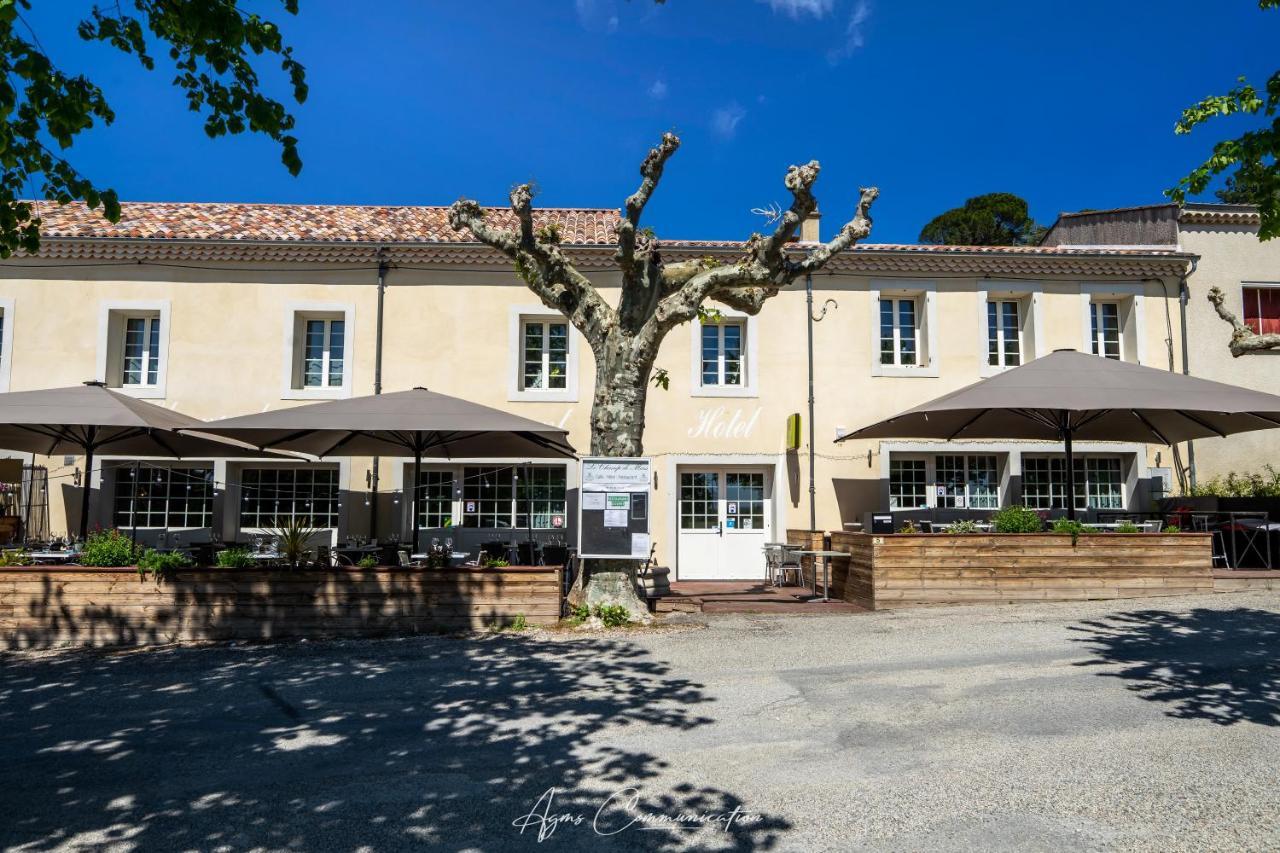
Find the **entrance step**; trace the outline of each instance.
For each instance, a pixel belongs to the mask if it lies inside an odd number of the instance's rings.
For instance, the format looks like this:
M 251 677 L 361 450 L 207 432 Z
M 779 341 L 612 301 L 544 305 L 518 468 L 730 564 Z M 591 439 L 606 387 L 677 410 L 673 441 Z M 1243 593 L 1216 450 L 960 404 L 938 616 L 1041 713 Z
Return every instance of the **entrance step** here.
M 671 613 L 805 613 L 868 612 L 865 607 L 842 601 L 810 603 L 811 591 L 805 588 L 791 587 L 776 587 L 760 581 L 716 582 L 677 582 L 671 585 L 669 595 L 649 599 L 650 610 L 656 614 Z

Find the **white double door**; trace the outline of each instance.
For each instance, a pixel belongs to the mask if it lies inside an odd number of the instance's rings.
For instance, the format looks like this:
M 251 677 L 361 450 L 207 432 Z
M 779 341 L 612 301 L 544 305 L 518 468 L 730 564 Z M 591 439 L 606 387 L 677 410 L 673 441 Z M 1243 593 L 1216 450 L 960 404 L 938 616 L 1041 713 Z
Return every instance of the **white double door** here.
M 679 471 L 677 580 L 718 580 L 763 579 L 766 574 L 763 545 L 772 540 L 772 472 L 764 468 L 724 467 L 681 467 Z

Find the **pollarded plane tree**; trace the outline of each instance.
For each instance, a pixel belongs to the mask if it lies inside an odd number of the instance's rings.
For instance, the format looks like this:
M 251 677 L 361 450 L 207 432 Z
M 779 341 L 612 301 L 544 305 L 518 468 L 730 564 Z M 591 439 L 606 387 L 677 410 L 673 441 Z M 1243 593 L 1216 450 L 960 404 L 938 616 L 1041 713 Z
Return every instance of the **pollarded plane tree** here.
M 477 201 L 462 198 L 450 207 L 450 225 L 510 258 L 518 274 L 544 305 L 563 314 L 589 344 L 597 363 L 596 380 L 590 422 L 592 456 L 642 456 L 646 398 L 661 343 L 674 328 L 698 318 L 710 301 L 754 315 L 786 285 L 827 265 L 831 258 L 869 235 L 872 225 L 869 212 L 879 190 L 863 187 L 853 216 L 830 241 L 800 250 L 794 242 L 801 223 L 818 208 L 812 189 L 821 168 L 817 161 L 789 167 L 784 182 L 793 200 L 769 235 L 751 234 L 737 260 L 730 262 L 705 257 L 664 264 L 659 239 L 640 225 L 643 214 L 681 140 L 668 132 L 640 164 L 640 186 L 627 200 L 616 226 L 617 246 L 615 257 L 621 276 L 621 292 L 613 306 L 567 256 L 555 226 L 534 227 L 532 186 L 523 183 L 510 192 L 510 206 L 519 228 L 494 227 Z M 645 610 L 634 590 L 634 563 L 620 561 L 596 561 L 589 569 L 585 602 L 623 604 L 636 616 Z

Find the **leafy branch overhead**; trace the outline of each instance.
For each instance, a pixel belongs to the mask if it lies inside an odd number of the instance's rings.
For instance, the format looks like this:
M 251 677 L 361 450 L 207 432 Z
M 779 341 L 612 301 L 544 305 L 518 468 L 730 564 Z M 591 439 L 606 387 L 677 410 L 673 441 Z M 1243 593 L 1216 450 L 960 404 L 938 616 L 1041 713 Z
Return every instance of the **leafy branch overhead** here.
M 562 312 L 591 345 L 597 364 L 597 385 L 592 414 L 592 453 L 607 455 L 637 455 L 641 453 L 645 396 L 657 351 L 666 334 L 678 325 L 703 317 L 719 317 L 718 311 L 704 305 L 708 300 L 755 315 L 766 301 L 795 279 L 822 268 L 833 256 L 870 234 L 870 209 L 879 192 L 875 188 L 862 189 L 852 219 L 829 241 L 798 255 L 795 240 L 801 222 L 818 209 L 812 189 L 821 169 L 817 161 L 790 167 L 783 181 L 793 201 L 769 235 L 752 234 L 736 261 L 704 257 L 667 263 L 662 256 L 662 243 L 651 230 L 640 227 L 641 217 L 681 140 L 668 132 L 641 162 L 639 188 L 627 198 L 616 226 L 617 243 L 614 255 L 623 279 L 617 305 L 608 304 L 592 281 L 576 268 L 560 243 L 559 234 L 534 225 L 533 188 L 525 183 L 511 190 L 509 201 L 517 228 L 496 227 L 477 202 L 463 198 L 452 205 L 449 216 L 452 227 L 499 251 L 512 261 L 519 275 L 546 306 Z
M 102 42 L 137 58 L 148 71 L 157 67 L 148 42 L 160 43 L 177 72 L 173 83 L 184 92 L 189 108 L 205 117 L 204 129 L 211 138 L 248 131 L 263 134 L 280 144 L 282 163 L 295 175 L 302 167 L 293 131 L 295 119 L 282 103 L 264 93 L 252 58 L 266 54 L 278 58 L 296 103 L 304 103 L 307 93 L 304 70 L 284 41 L 277 25 L 257 14 L 243 11 L 236 0 L 134 0 L 95 9 L 77 28 L 81 39 Z M 117 193 L 101 187 L 63 156 L 79 134 L 99 124 L 110 125 L 116 116 L 101 88 L 85 76 L 66 73 L 52 62 L 22 15 L 31 8 L 31 0 L 0 0 L 0 160 L 0 259 L 20 250 L 33 253 L 39 249 L 39 222 L 30 199 L 35 195 L 62 204 L 80 199 L 114 223 L 121 216 Z M 297 14 L 297 0 L 282 0 L 286 13 Z
M 963 206 L 949 210 L 932 219 L 922 230 L 919 236 L 921 242 L 930 244 L 988 246 L 1036 245 L 1048 230 L 1031 219 L 1027 202 L 1019 196 L 1009 193 L 990 193 L 968 199 Z
M 1189 196 L 1203 193 L 1216 176 L 1230 172 L 1226 194 L 1218 193 L 1225 200 L 1257 204 L 1261 218 L 1259 238 L 1265 240 L 1280 236 L 1280 100 L 1280 70 L 1276 70 L 1260 90 L 1241 77 L 1238 86 L 1225 94 L 1208 97 L 1184 111 L 1175 128 L 1176 134 L 1185 134 L 1219 116 L 1242 115 L 1256 116 L 1262 120 L 1259 126 L 1236 137 L 1216 143 L 1209 158 L 1180 180 L 1176 186 L 1165 193 L 1174 201 L 1183 202 Z M 1260 9 L 1280 9 L 1280 0 L 1259 0 Z

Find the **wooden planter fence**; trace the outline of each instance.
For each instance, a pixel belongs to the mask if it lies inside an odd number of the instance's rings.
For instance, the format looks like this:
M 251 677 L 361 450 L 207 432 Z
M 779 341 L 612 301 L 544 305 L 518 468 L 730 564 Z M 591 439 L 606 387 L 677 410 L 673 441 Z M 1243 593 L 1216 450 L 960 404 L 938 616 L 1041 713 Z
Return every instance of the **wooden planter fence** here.
M 509 624 L 522 614 L 529 625 L 555 625 L 561 613 L 560 567 L 463 568 L 436 570 L 410 570 L 384 567 L 309 571 L 222 569 L 183 570 L 160 582 L 128 568 L 38 566 L 0 569 L 0 645 L 9 648 L 45 648 L 68 645 L 109 646 L 216 640 L 262 640 L 295 637 L 367 636 L 474 630 Z
M 1210 538 L 1208 533 L 1151 534 L 1083 534 L 1074 542 L 1067 534 L 872 534 L 839 532 L 830 534 L 832 549 L 847 552 L 848 557 L 831 559 L 832 596 L 873 609 L 892 609 L 941 604 L 1134 598 L 1214 592 Z M 811 543 L 815 534 L 808 531 L 788 531 L 789 543 Z M 806 578 L 812 581 L 812 566 L 806 566 Z

